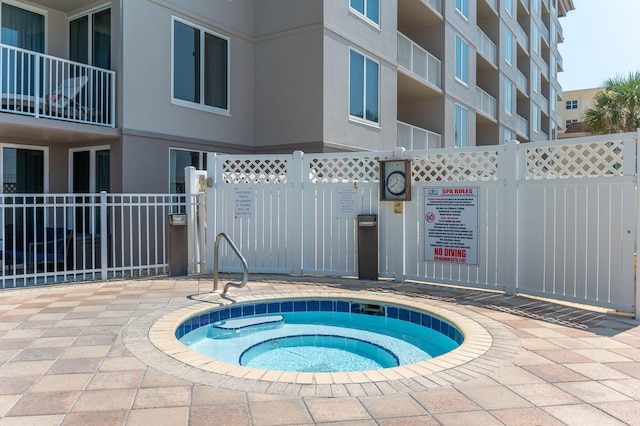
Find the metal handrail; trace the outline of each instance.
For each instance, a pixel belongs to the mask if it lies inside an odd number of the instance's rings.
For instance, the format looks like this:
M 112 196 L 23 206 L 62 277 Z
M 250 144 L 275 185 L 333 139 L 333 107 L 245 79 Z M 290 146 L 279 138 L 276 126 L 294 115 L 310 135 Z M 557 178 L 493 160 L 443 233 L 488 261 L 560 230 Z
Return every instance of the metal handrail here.
M 213 291 L 217 291 L 218 287 L 218 263 L 219 243 L 224 238 L 238 257 L 242 263 L 243 271 L 243 278 L 242 283 L 228 282 L 220 295 L 225 296 L 230 286 L 234 286 L 240 288 L 244 287 L 247 283 L 248 279 L 248 268 L 246 260 L 242 255 L 237 247 L 233 242 L 228 235 L 224 233 L 221 233 L 216 236 L 214 247 L 214 286 Z

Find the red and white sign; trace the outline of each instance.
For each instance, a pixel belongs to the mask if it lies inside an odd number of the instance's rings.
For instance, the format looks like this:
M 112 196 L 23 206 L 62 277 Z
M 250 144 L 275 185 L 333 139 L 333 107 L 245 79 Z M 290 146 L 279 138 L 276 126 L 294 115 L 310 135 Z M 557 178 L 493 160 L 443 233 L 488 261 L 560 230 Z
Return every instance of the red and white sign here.
M 478 187 L 466 187 L 464 188 L 425 188 L 424 195 L 425 261 L 430 261 L 478 265 Z

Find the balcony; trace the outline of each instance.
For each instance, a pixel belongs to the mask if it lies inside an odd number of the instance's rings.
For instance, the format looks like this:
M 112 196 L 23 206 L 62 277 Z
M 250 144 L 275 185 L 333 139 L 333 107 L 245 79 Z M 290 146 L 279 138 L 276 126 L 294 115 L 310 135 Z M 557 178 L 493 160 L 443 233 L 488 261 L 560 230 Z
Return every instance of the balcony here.
M 496 99 L 492 96 L 480 88 L 478 86 L 476 89 L 476 107 L 477 111 L 481 113 L 487 117 L 495 120 L 497 116 L 496 113 Z
M 51 56 L 0 44 L 0 83 L 2 87 L 2 102 L 0 112 L 107 127 L 115 128 L 115 72 L 74 62 Z
M 442 12 L 442 0 L 422 0 L 423 4 L 424 3 L 434 10 L 441 14 Z
M 516 133 L 522 137 L 528 140 L 529 136 L 528 121 L 522 117 L 518 114 L 516 114 Z
M 497 11 L 498 9 L 498 1 L 496 0 L 486 0 L 487 3 L 491 6 L 494 11 Z
M 477 27 L 478 34 L 480 41 L 477 47 L 477 51 L 491 64 L 497 67 L 497 48 L 494 42 L 484 33 L 480 27 Z
M 442 0 L 403 0 L 398 2 L 398 29 L 409 28 L 413 28 L 443 22 L 442 9 Z
M 397 147 L 403 147 L 408 150 L 433 149 L 437 149 L 441 147 L 441 135 L 400 121 L 397 121 Z
M 404 35 L 398 32 L 398 67 L 405 70 L 412 76 L 426 84 L 441 90 L 441 61 Z

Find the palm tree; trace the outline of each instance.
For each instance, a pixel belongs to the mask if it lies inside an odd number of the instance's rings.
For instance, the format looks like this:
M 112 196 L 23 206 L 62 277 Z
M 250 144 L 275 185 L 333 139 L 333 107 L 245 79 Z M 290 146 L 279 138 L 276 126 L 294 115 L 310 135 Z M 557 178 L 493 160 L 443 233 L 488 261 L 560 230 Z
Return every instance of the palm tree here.
M 631 132 L 635 132 L 640 126 L 640 72 L 628 74 L 628 77 L 618 76 L 605 81 L 603 90 L 594 96 L 594 107 L 586 110 L 584 122 L 586 131 L 592 135 Z

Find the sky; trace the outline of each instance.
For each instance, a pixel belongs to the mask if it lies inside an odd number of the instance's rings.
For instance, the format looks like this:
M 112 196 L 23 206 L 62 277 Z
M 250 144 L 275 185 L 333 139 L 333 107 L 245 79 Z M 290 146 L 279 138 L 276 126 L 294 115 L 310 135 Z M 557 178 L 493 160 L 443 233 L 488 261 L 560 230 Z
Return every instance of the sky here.
M 559 20 L 563 29 L 564 41 L 557 46 L 563 59 L 563 71 L 558 74 L 558 79 L 564 91 L 601 87 L 604 81 L 618 75 L 626 76 L 631 72 L 640 71 L 640 0 L 573 0 L 575 9 Z

